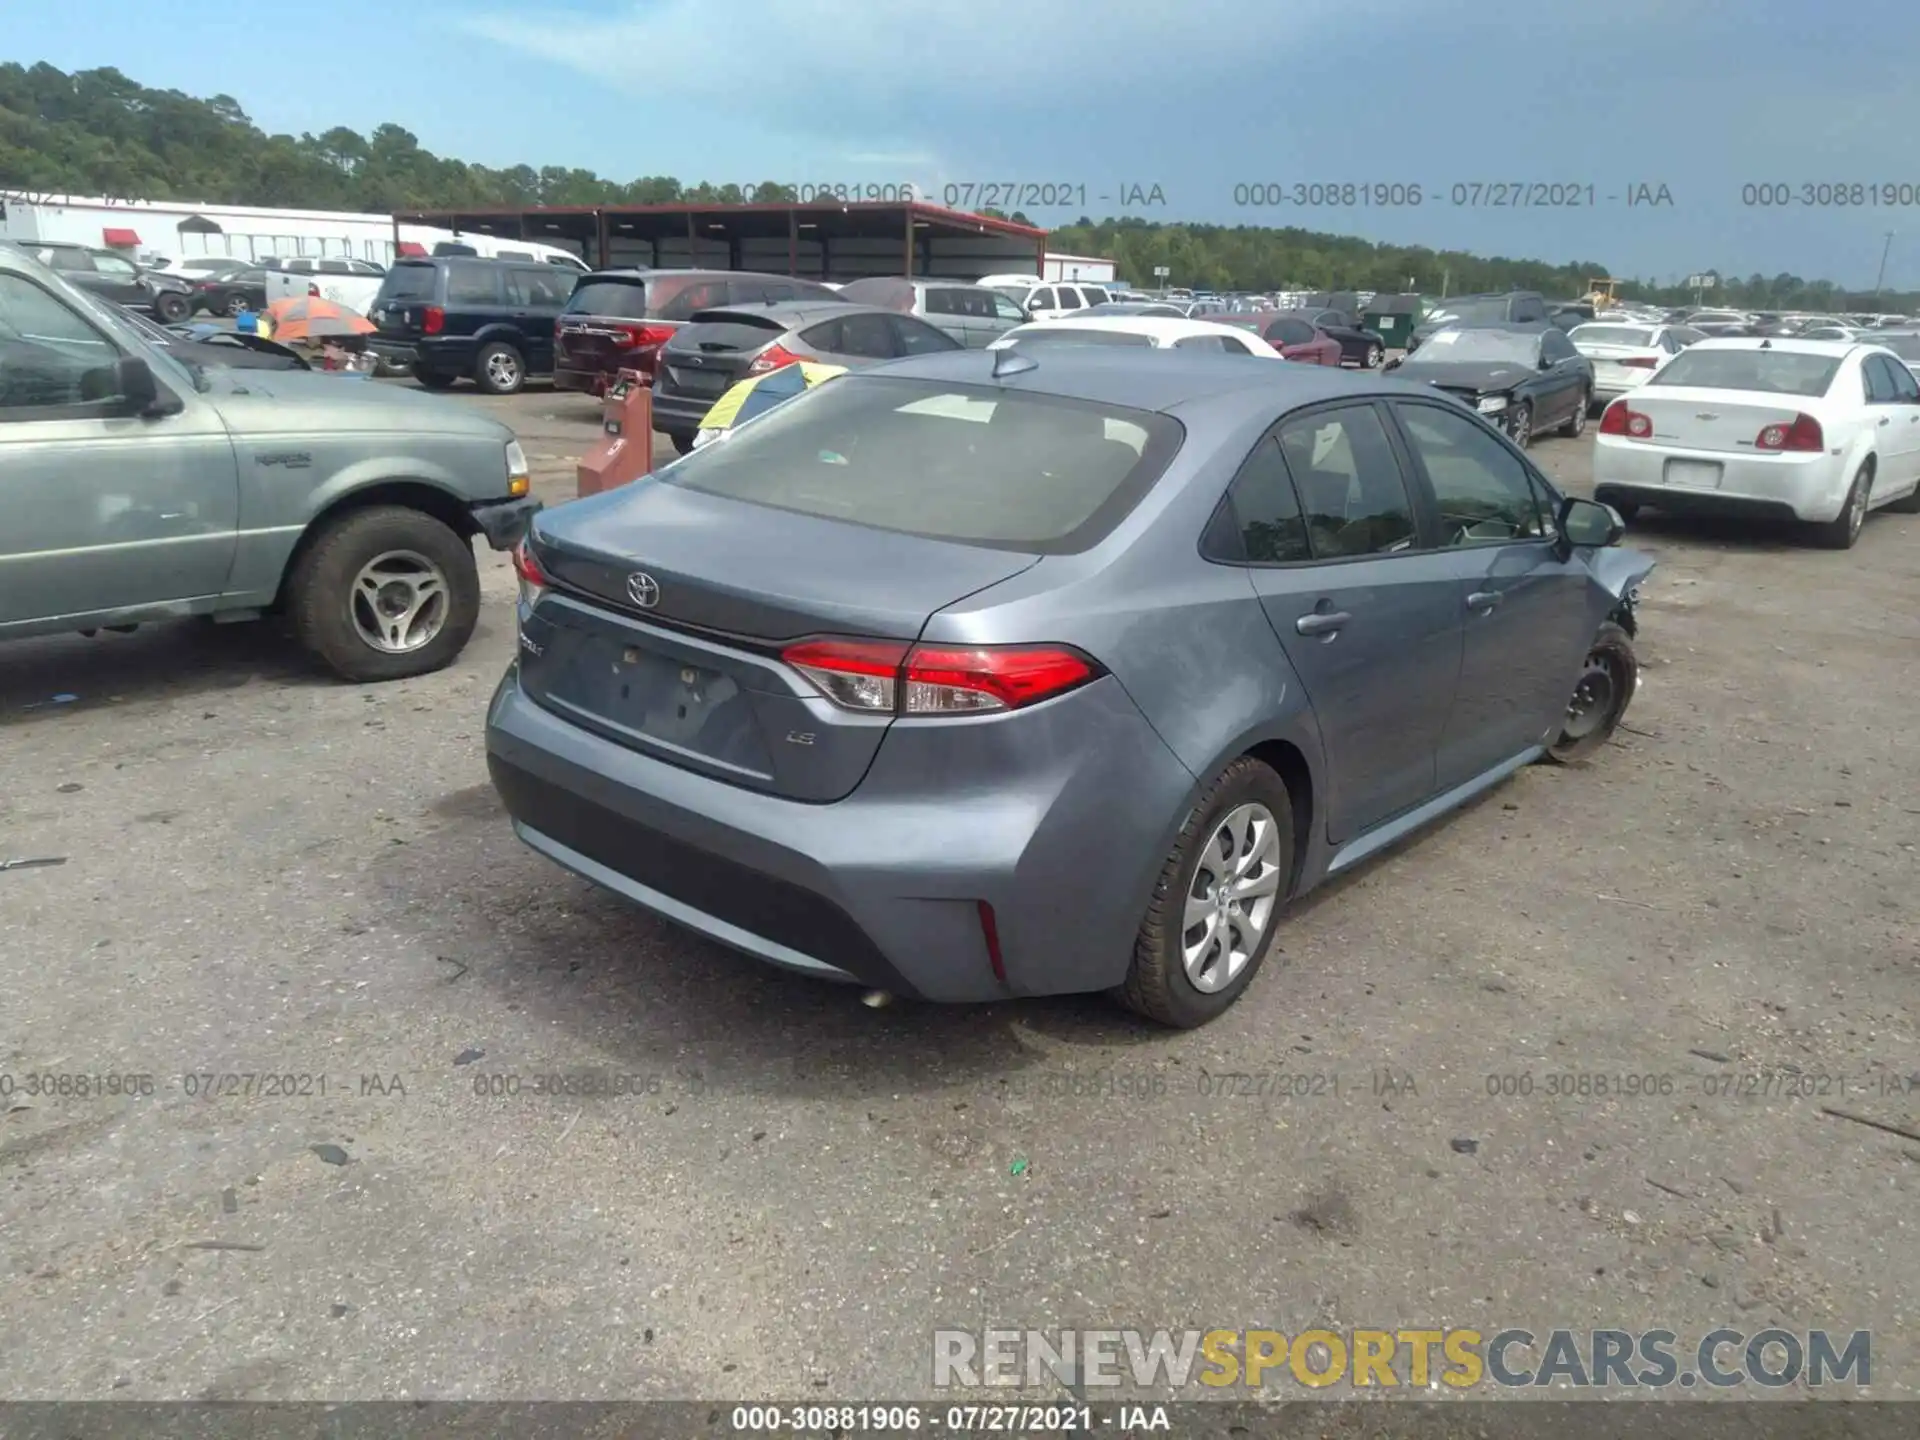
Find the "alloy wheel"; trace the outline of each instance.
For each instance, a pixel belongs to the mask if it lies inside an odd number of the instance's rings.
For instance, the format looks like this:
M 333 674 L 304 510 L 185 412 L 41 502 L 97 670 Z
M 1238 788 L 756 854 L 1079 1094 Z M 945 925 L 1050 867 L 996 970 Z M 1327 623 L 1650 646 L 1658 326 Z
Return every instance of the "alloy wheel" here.
M 429 644 L 445 625 L 449 612 L 449 582 L 437 564 L 415 551 L 390 551 L 371 559 L 357 574 L 348 594 L 349 613 L 356 632 L 369 647 L 387 654 L 408 654 Z
M 1185 975 L 1196 991 L 1214 993 L 1233 983 L 1257 953 L 1274 916 L 1279 897 L 1281 841 L 1277 819 L 1265 805 L 1250 803 L 1235 807 L 1221 821 L 1199 855 L 1182 916 L 1181 954 Z

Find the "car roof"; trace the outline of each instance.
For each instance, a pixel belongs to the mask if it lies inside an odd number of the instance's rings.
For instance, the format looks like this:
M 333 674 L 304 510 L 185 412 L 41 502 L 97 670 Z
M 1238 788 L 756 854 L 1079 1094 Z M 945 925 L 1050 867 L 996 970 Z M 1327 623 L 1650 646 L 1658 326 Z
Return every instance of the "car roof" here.
M 1090 314 L 1082 317 L 1068 316 L 1052 320 L 1034 322 L 1011 329 L 1001 338 L 1017 337 L 1024 333 L 1053 332 L 1077 328 L 1145 335 L 1158 340 L 1173 340 L 1198 336 L 1228 334 L 1238 337 L 1244 333 L 1235 327 L 1200 319 L 1140 315 Z
M 1248 366 L 1246 358 L 1205 352 L 1072 346 L 1030 352 L 1034 365 L 996 380 L 992 367 L 1007 351 L 971 349 L 931 353 L 890 362 L 859 373 L 868 376 L 893 376 L 939 382 L 995 385 L 1012 390 L 1158 412 L 1173 412 L 1192 402 L 1228 402 L 1241 395 L 1249 411 L 1307 405 L 1323 400 L 1388 394 L 1433 399 L 1431 386 L 1366 372 L 1279 362 Z
M 696 312 L 689 323 L 711 323 L 724 317 L 768 317 L 785 322 L 789 328 L 812 321 L 850 314 L 897 315 L 896 311 L 883 307 L 842 301 L 822 300 L 783 301 L 765 304 L 733 304 L 709 307 Z
M 1794 337 L 1763 337 L 1711 336 L 1689 347 L 1688 353 L 1698 350 L 1727 351 L 1759 351 L 1817 355 L 1840 358 L 1859 350 L 1876 348 L 1867 343 L 1848 340 L 1823 340 Z

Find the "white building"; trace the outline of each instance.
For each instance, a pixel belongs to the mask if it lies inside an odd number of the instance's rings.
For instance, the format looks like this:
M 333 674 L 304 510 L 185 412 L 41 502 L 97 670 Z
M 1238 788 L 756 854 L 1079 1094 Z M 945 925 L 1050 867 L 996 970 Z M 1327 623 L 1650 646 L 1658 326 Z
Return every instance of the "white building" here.
M 358 258 L 385 265 L 404 254 L 431 254 L 437 244 L 471 245 L 478 254 L 580 263 L 577 251 L 547 244 L 456 233 L 417 225 L 399 225 L 382 215 L 36 194 L 0 188 L 0 240 L 76 243 L 117 250 L 143 263 L 162 256 L 175 260 L 212 255 L 246 260 L 329 256 Z
M 1097 284 L 1114 282 L 1118 279 L 1116 262 L 1104 258 L 1079 256 L 1053 252 L 1046 252 L 1044 281 L 1084 281 Z

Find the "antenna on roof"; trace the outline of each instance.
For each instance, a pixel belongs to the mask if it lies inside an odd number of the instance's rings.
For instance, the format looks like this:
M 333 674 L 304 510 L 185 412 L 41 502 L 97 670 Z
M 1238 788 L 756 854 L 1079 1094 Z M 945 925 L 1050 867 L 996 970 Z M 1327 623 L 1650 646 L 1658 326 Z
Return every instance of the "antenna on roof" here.
M 1037 368 L 1037 362 L 1029 355 L 1022 354 L 1013 346 L 1009 346 L 996 352 L 996 356 L 992 370 L 992 378 L 997 380 L 1024 373 Z

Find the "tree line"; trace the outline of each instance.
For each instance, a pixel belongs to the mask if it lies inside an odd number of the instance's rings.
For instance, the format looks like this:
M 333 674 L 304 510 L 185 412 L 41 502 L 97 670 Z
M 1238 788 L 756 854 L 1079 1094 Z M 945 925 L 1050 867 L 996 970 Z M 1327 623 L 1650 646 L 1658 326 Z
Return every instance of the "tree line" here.
M 64 193 L 207 203 L 370 212 L 691 203 L 731 204 L 798 200 L 792 188 L 768 180 L 754 185 L 686 184 L 671 176 L 642 176 L 622 183 L 573 166 L 491 168 L 435 155 L 402 126 L 384 123 L 367 136 L 341 126 L 317 135 L 267 134 L 225 93 L 206 98 L 143 86 L 112 67 L 67 73 L 43 62 L 28 66 L 0 63 L 0 188 L 30 195 Z M 1294 228 L 1210 225 L 1085 216 L 1050 233 L 1054 249 L 1113 258 L 1131 283 L 1148 287 L 1162 265 L 1174 284 L 1225 291 L 1356 289 L 1434 295 L 1527 287 L 1557 299 L 1576 295 L 1610 270 L 1597 259 L 1564 263 L 1394 245 Z M 1709 300 L 1743 309 L 1920 310 L 1920 294 L 1851 295 L 1830 283 L 1784 274 L 1718 278 Z M 1622 297 L 1679 305 L 1693 301 L 1692 291 L 1622 278 Z

